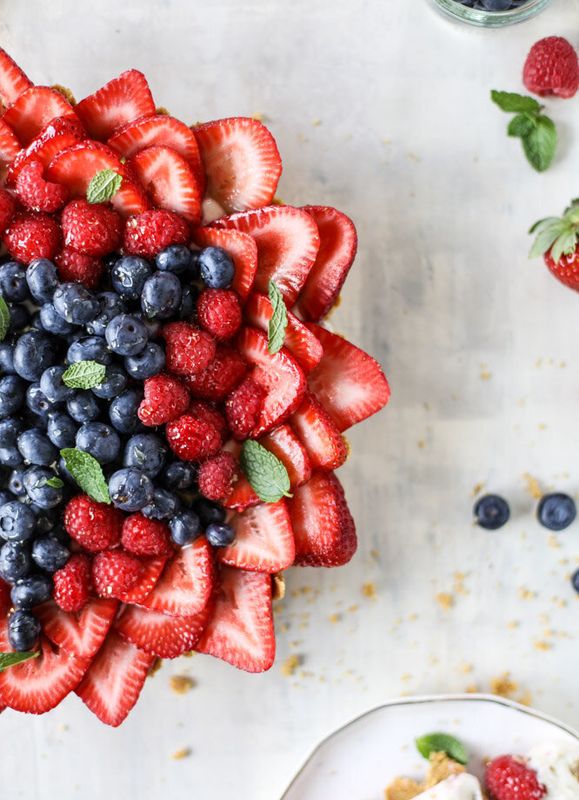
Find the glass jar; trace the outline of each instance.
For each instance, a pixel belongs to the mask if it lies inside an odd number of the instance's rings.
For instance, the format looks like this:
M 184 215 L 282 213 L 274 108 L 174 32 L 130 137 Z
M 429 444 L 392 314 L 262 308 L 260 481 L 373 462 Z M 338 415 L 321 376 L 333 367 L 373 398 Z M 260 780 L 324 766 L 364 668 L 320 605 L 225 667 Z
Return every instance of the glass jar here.
M 514 8 L 504 11 L 489 11 L 469 7 L 455 0 L 434 0 L 435 5 L 448 15 L 457 20 L 482 27 L 500 27 L 524 21 L 531 18 L 548 6 L 551 0 L 530 0 Z

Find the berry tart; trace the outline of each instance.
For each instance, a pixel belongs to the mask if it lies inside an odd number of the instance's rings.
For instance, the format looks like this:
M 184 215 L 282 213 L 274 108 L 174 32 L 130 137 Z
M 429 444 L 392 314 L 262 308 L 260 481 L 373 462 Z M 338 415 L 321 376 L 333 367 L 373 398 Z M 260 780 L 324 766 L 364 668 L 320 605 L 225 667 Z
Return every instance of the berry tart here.
M 291 207 L 274 201 L 282 163 L 272 134 L 255 118 L 229 118 L 190 127 L 156 107 L 144 74 L 130 69 L 76 104 L 68 89 L 34 85 L 8 55 L 0 49 L 0 164 L 0 232 L 5 252 L 0 265 L 0 704 L 20 712 L 46 713 L 73 691 L 106 724 L 118 726 L 134 706 L 153 661 L 196 650 L 253 673 L 270 669 L 275 653 L 271 587 L 280 585 L 279 573 L 292 565 L 331 567 L 346 564 L 357 549 L 354 523 L 335 472 L 349 455 L 343 432 L 381 409 L 389 399 L 388 384 L 376 360 L 323 326 L 355 258 L 356 230 L 344 213 L 326 206 Z

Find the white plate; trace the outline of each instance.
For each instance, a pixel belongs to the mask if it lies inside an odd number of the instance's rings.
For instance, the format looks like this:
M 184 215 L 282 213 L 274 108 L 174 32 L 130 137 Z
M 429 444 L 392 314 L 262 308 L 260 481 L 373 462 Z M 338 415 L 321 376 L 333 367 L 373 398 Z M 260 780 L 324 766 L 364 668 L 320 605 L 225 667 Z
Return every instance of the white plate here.
M 469 770 L 482 777 L 484 759 L 506 753 L 525 753 L 534 745 L 547 741 L 578 743 L 579 734 L 563 724 L 531 709 L 498 697 L 483 695 L 450 695 L 397 700 L 370 711 L 333 733 L 317 747 L 298 773 L 281 800 L 383 800 L 384 787 L 398 775 L 421 777 L 425 771 L 425 763 L 415 749 L 414 740 L 425 733 L 440 731 L 452 733 L 464 742 L 470 754 Z

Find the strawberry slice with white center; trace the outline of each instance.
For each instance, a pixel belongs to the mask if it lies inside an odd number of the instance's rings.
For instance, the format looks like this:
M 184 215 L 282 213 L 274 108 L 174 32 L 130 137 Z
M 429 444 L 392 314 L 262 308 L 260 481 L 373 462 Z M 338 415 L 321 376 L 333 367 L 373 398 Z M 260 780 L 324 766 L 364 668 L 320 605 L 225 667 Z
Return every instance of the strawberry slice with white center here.
M 192 545 L 182 548 L 167 564 L 153 591 L 141 602 L 146 608 L 173 616 L 193 616 L 203 611 L 210 598 L 214 583 L 214 567 L 211 547 L 204 538 L 199 538 Z
M 178 213 L 193 223 L 199 223 L 201 208 L 201 191 L 193 171 L 186 160 L 174 150 L 166 146 L 155 145 L 139 152 L 129 160 L 128 166 L 151 197 L 155 206 Z
M 287 206 L 271 206 L 222 218 L 211 224 L 216 228 L 232 228 L 251 235 L 256 241 L 258 252 L 258 267 L 254 285 L 256 291 L 267 294 L 270 279 L 274 281 L 284 297 L 288 306 L 292 306 L 305 283 L 317 255 L 320 240 L 316 224 L 311 216 L 303 210 Z
M 291 417 L 290 423 L 305 448 L 313 468 L 327 470 L 335 470 L 345 462 L 348 454 L 348 446 L 333 420 L 313 395 L 307 394 L 299 408 Z
M 46 636 L 41 636 L 38 656 L 8 669 L 0 673 L 0 704 L 25 713 L 42 714 L 54 708 L 73 690 L 78 686 L 90 663 L 90 659 L 78 658 L 55 648 Z M 0 625 L 0 652 L 11 652 L 8 639 L 6 621 Z
M 60 92 L 49 87 L 39 86 L 33 86 L 25 91 L 6 111 L 3 118 L 6 123 L 12 129 L 23 146 L 27 146 L 42 130 L 54 117 L 71 116 L 74 120 L 75 114 L 71 105 Z
M 288 322 L 285 334 L 284 346 L 296 359 L 305 372 L 311 371 L 321 360 L 323 353 L 323 348 L 316 336 L 289 310 L 287 316 Z M 254 292 L 249 298 L 245 309 L 247 321 L 252 325 L 266 332 L 268 331 L 269 323 L 273 313 L 271 302 L 268 296 Z
M 139 649 L 119 636 L 115 631 L 111 631 L 76 691 L 76 693 L 93 713 L 104 723 L 115 727 L 121 724 L 136 703 L 155 657 Z
M 146 78 L 141 72 L 131 69 L 114 78 L 94 93 L 80 101 L 75 108 L 77 114 L 91 137 L 105 141 L 110 138 L 116 129 L 139 118 L 153 116 L 156 112 L 155 104 Z
M 211 602 L 197 615 L 186 617 L 179 617 L 169 616 L 163 613 L 133 606 L 126 607 L 115 626 L 122 637 L 144 651 L 161 658 L 174 658 L 192 650 L 199 640 L 208 622 L 211 612 Z
M 304 394 L 306 386 L 305 375 L 295 359 L 284 348 L 272 355 L 268 349 L 268 338 L 266 334 L 254 328 L 247 327 L 242 329 L 237 340 L 237 347 L 244 359 L 253 366 L 252 378 L 267 392 L 257 425 L 250 435 L 254 438 L 268 431 L 288 418 L 298 407 Z
M 289 425 L 281 425 L 260 439 L 260 443 L 280 459 L 288 471 L 291 491 L 310 479 L 312 466 L 305 447 Z
M 296 553 L 295 564 L 303 566 L 326 567 L 341 566 L 349 562 L 357 549 L 357 541 L 354 521 L 348 508 L 342 486 L 333 473 L 315 472 L 308 483 L 299 488 L 288 502 L 295 537 Z
M 390 397 L 390 390 L 387 380 L 379 363 L 369 355 L 340 336 L 331 332 L 311 322 L 308 327 L 322 343 L 324 354 L 319 364 L 307 377 L 310 390 L 330 415 L 341 432 L 374 414 L 386 405 Z
M 57 117 L 50 121 L 25 149 L 21 150 L 9 168 L 7 178 L 8 185 L 14 186 L 22 167 L 32 159 L 40 161 L 46 169 L 56 154 L 82 141 L 86 135 L 79 120 L 71 116 Z
M 226 251 L 232 259 L 235 267 L 235 274 L 231 289 L 235 290 L 242 301 L 246 299 L 253 286 L 258 265 L 257 254 L 257 246 L 254 239 L 250 235 L 234 230 L 230 230 L 204 227 L 195 229 L 193 236 L 194 242 L 201 247 L 220 247 Z
M 275 658 L 275 638 L 272 609 L 272 587 L 270 575 L 222 566 L 220 570 L 220 584 L 216 594 L 216 605 L 208 626 L 196 648 L 197 651 L 222 659 L 240 669 L 253 673 L 264 672 L 272 666 Z
M 117 611 L 118 604 L 116 600 L 98 598 L 90 600 L 80 612 L 74 613 L 68 613 L 59 608 L 52 600 L 35 609 L 35 614 L 42 624 L 44 633 L 52 642 L 60 647 L 66 652 L 79 657 L 90 658 L 94 656 L 101 646 L 110 628 Z
M 0 118 L 0 160 L 6 164 L 12 161 L 19 153 L 21 149 L 20 142 L 10 127 L 6 124 L 4 120 Z
M 22 70 L 10 56 L 0 47 L 0 100 L 5 107 L 12 105 L 22 93 L 33 86 L 32 82 L 28 78 Z
M 286 569 L 293 563 L 295 556 L 295 546 L 290 516 L 284 499 L 274 503 L 263 503 L 240 514 L 234 514 L 228 521 L 235 531 L 235 540 L 231 545 L 218 551 L 218 559 L 224 564 L 241 569 L 259 572 L 274 573 Z
M 307 206 L 302 209 L 310 214 L 316 222 L 320 238 L 320 247 L 314 264 L 301 291 L 297 304 L 301 316 L 305 319 L 316 322 L 327 315 L 336 301 L 355 258 L 357 247 L 357 234 L 354 224 L 346 215 L 334 208 L 321 206 Z
M 146 559 L 141 559 L 144 563 L 144 568 L 137 582 L 131 589 L 120 596 L 120 599 L 127 604 L 138 604 L 144 601 L 151 592 L 157 583 L 164 569 L 167 559 L 163 557 L 153 557 Z
M 263 207 L 273 200 L 282 169 L 281 158 L 274 139 L 268 129 L 260 122 L 254 119 L 238 117 L 212 121 L 198 126 L 194 129 L 207 179 L 207 193 L 229 213 Z
M 97 172 L 107 169 L 112 169 L 123 178 L 119 189 L 110 202 L 120 214 L 126 215 L 142 213 L 150 206 L 143 188 L 132 180 L 125 166 L 120 161 L 118 156 L 103 143 L 86 141 L 78 143 L 58 153 L 51 161 L 46 174 L 46 180 L 59 183 L 67 187 L 72 197 L 86 197 L 88 185 Z

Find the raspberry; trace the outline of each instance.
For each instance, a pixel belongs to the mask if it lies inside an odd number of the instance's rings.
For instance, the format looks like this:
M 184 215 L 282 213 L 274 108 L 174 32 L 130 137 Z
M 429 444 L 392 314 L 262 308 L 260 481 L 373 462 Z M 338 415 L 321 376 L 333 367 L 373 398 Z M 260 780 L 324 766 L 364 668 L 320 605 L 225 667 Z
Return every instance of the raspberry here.
M 100 552 L 93 560 L 92 569 L 93 582 L 98 595 L 104 597 L 115 597 L 119 599 L 137 583 L 144 570 L 144 563 L 134 556 L 117 549 Z
M 189 461 L 198 461 L 214 455 L 218 452 L 221 446 L 221 437 L 218 430 L 210 423 L 186 414 L 166 426 L 166 437 L 170 447 L 179 459 Z
M 138 417 L 144 425 L 151 426 L 160 425 L 171 421 L 179 417 L 188 409 L 190 398 L 188 390 L 177 378 L 162 373 L 144 380 L 144 397 L 138 409 Z
M 168 556 L 172 551 L 168 525 L 160 520 L 149 519 L 140 513 L 135 513 L 126 518 L 123 525 L 121 542 L 124 548 L 135 555 L 150 556 Z
M 83 554 L 73 554 L 64 567 L 54 573 L 54 587 L 53 598 L 57 605 L 65 612 L 76 612 L 81 610 L 89 600 L 90 577 L 91 573 L 89 557 Z
M 257 425 L 266 394 L 265 390 L 255 381 L 251 377 L 247 377 L 228 397 L 226 403 L 226 414 L 229 427 L 234 437 L 240 440 L 248 438 Z
M 60 229 L 56 220 L 42 213 L 34 212 L 18 212 L 3 235 L 3 240 L 12 258 L 27 264 L 38 258 L 45 258 L 52 259 L 59 250 L 61 239 Z
M 230 452 L 224 451 L 202 463 L 199 469 L 198 478 L 199 492 L 208 499 L 217 501 L 226 499 L 232 491 L 233 486 L 238 474 L 238 466 L 235 458 Z
M 69 203 L 62 212 L 61 222 L 65 245 L 72 248 L 81 253 L 93 256 L 103 256 L 119 248 L 122 237 L 122 224 L 120 216 L 117 212 L 103 204 L 91 204 L 83 199 L 77 199 Z
M 190 239 L 190 229 L 186 220 L 174 212 L 166 210 L 157 209 L 146 211 L 140 214 L 129 217 L 126 223 L 123 246 L 126 253 L 148 257 L 152 257 L 164 248 L 174 244 L 187 244 Z
M 166 341 L 166 365 L 169 372 L 186 376 L 201 372 L 208 366 L 215 357 L 216 347 L 214 339 L 207 333 L 186 322 L 176 322 L 166 325 L 161 332 Z
M 211 404 L 203 401 L 194 401 L 189 405 L 187 413 L 191 416 L 205 421 L 213 425 L 219 432 L 222 438 L 224 438 L 227 430 L 227 423 L 225 418 L 221 412 Z
M 15 212 L 16 205 L 13 196 L 3 189 L 0 189 L 0 232 L 4 232 L 11 220 Z
M 70 500 L 65 510 L 64 517 L 64 523 L 67 533 L 89 552 L 97 552 L 117 545 L 120 541 L 124 516 L 121 511 L 111 506 L 94 501 L 87 495 L 77 495 Z
M 194 397 L 216 401 L 224 400 L 231 391 L 240 383 L 247 371 L 247 366 L 241 355 L 234 349 L 219 345 L 217 348 L 215 358 L 207 368 L 201 372 L 187 377 L 186 384 Z
M 234 291 L 222 289 L 206 289 L 201 294 L 198 300 L 197 313 L 199 324 L 203 328 L 218 340 L 224 340 L 232 338 L 240 328 L 242 320 L 241 308 L 238 296 Z
M 25 163 L 18 174 L 15 187 L 22 204 L 27 208 L 35 211 L 54 212 L 63 206 L 68 196 L 68 189 L 60 184 L 46 181 L 43 177 L 44 168 L 41 162 L 35 159 L 31 159 Z
M 92 289 L 97 287 L 102 277 L 104 267 L 100 260 L 92 256 L 79 253 L 70 247 L 65 247 L 54 259 L 57 266 L 60 279 L 65 282 L 77 281 L 83 283 L 87 288 Z
M 572 45 L 564 37 L 550 36 L 539 41 L 532 46 L 525 63 L 523 73 L 523 81 L 528 90 L 541 96 L 554 94 L 566 99 L 574 96 L 579 86 L 579 62 L 577 53 Z
M 486 783 L 488 788 L 495 800 L 539 800 L 546 795 L 546 788 L 540 783 L 534 770 L 530 769 L 524 762 L 510 755 L 495 758 L 487 767 L 486 774 Z

